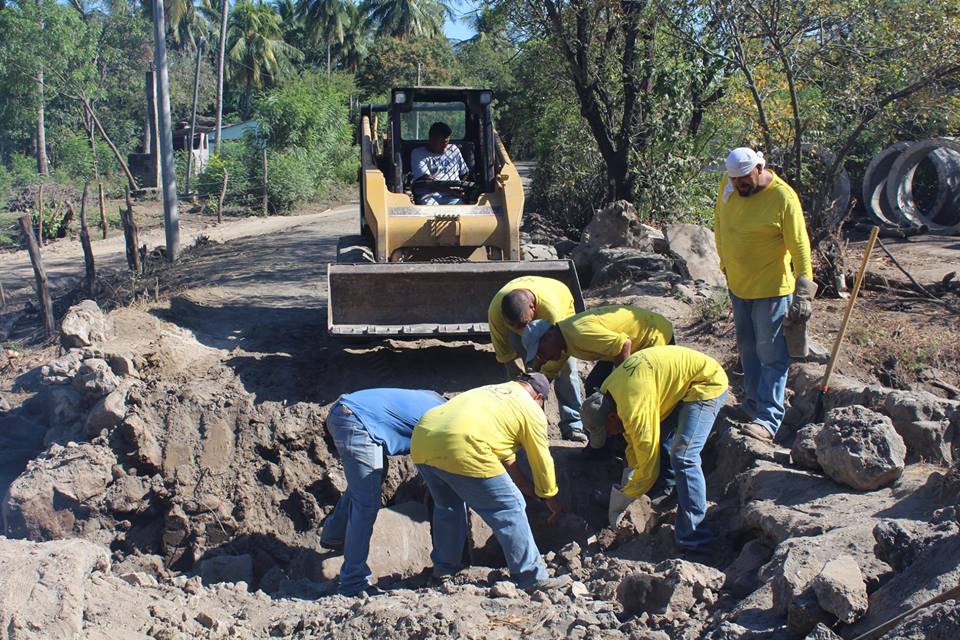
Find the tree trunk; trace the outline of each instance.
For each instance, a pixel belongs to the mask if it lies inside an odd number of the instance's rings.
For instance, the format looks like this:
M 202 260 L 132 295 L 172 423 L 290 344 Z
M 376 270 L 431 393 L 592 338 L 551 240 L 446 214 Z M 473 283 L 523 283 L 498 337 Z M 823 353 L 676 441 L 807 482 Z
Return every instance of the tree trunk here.
M 268 165 L 267 150 L 265 146 L 262 150 L 262 186 L 263 190 L 262 207 L 262 215 L 267 216 L 269 212 L 268 209 L 269 200 L 268 193 Z
M 196 127 L 197 107 L 200 79 L 200 66 L 201 58 L 204 42 L 204 38 L 201 37 L 197 45 L 195 72 L 195 79 L 193 95 L 191 121 L 190 125 L 189 140 L 187 147 L 187 163 L 185 179 L 185 189 L 184 193 L 189 195 L 191 191 L 191 183 L 193 170 L 194 150 L 194 142 Z
M 44 91 L 44 72 L 43 67 L 41 64 L 37 77 L 39 98 L 37 117 L 37 146 L 36 150 L 37 168 L 39 174 L 45 177 L 49 175 L 48 163 L 46 153 Z
M 326 56 L 327 60 L 327 76 L 329 76 L 331 72 L 331 51 L 332 45 L 328 41 L 327 46 Z M 418 83 L 419 85 L 419 80 Z
M 215 148 L 215 153 L 219 155 L 221 151 L 222 119 L 223 103 L 224 66 L 225 56 L 225 45 L 229 5 L 227 0 L 221 0 L 221 13 L 219 46 L 217 62 L 218 78 L 217 76 L 216 103 Z
M 80 238 L 84 256 L 85 270 L 85 286 L 88 296 L 93 296 L 96 279 L 95 263 L 90 238 L 86 214 L 86 205 L 89 183 L 85 183 L 81 202 L 79 222 L 80 228 Z
M 56 328 L 49 291 L 47 285 L 47 277 L 43 266 L 39 247 L 34 236 L 30 214 L 24 214 L 19 220 L 20 229 L 29 254 L 35 275 L 36 288 L 44 324 L 45 332 L 48 338 L 52 338 L 56 333 Z
M 158 119 L 159 147 L 161 159 L 165 238 L 166 244 L 166 261 L 175 263 L 179 252 L 179 218 L 172 134 L 169 88 L 165 34 L 166 34 L 163 0 L 153 0 L 153 28 L 155 51 L 155 62 L 158 80 Z

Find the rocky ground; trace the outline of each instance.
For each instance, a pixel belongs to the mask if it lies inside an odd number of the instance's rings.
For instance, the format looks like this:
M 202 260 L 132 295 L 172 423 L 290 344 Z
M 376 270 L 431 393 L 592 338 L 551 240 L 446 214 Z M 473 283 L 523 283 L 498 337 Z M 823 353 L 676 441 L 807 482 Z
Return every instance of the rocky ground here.
M 473 567 L 438 587 L 428 587 L 430 528 L 424 490 L 408 458 L 392 457 L 370 563 L 389 595 L 349 599 L 331 594 L 340 559 L 318 545 L 322 522 L 345 487 L 337 456 L 324 426 L 325 411 L 341 392 L 368 386 L 422 386 L 450 394 L 500 379 L 488 345 L 469 342 L 401 341 L 345 346 L 325 338 L 323 268 L 344 223 L 335 212 L 328 227 L 317 220 L 278 235 L 197 246 L 180 264 L 152 273 L 164 291 L 156 303 L 134 302 L 105 313 L 94 301 L 81 302 L 64 315 L 59 345 L 8 348 L 0 358 L 0 470 L 5 538 L 0 539 L 0 638 L 220 638 L 224 637 L 373 638 L 799 638 L 854 637 L 957 586 L 960 574 L 960 403 L 944 388 L 916 379 L 885 387 L 853 350 L 834 379 L 822 422 L 815 419 L 822 352 L 791 368 L 788 418 L 774 446 L 742 436 L 725 409 L 704 455 L 711 505 L 708 519 L 722 538 L 712 558 L 684 560 L 671 542 L 675 507 L 639 500 L 612 526 L 601 497 L 621 473 L 623 460 L 592 461 L 556 437 L 551 442 L 566 513 L 558 526 L 548 527 L 542 505 L 529 505 L 531 522 L 552 574 L 570 576 L 562 590 L 528 597 L 507 581 L 500 551 L 482 522 L 474 520 L 467 551 Z M 675 320 L 679 340 L 714 355 L 735 373 L 735 357 L 728 313 L 719 301 L 710 232 L 687 224 L 654 230 L 639 223 L 629 208 L 613 206 L 599 214 L 579 244 L 563 241 L 533 216 L 525 231 L 529 255 L 573 257 L 592 305 L 616 301 L 648 306 Z M 957 595 L 920 609 L 874 638 L 954 638 L 960 636 Z

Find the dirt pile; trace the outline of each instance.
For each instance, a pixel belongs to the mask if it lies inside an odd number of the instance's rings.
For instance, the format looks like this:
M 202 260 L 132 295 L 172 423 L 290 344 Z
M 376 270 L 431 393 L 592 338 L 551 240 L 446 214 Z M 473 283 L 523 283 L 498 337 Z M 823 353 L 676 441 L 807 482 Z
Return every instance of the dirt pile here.
M 604 498 L 623 470 L 623 458 L 587 459 L 580 449 L 552 442 L 565 516 L 557 526 L 548 525 L 545 507 L 532 501 L 527 512 L 551 574 L 569 577 L 562 590 L 527 595 L 508 582 L 499 548 L 482 522 L 474 518 L 468 552 L 473 566 L 441 585 L 428 587 L 430 524 L 424 489 L 407 457 L 390 458 L 384 495 L 389 507 L 377 520 L 370 564 L 389 594 L 371 599 L 331 596 L 340 558 L 318 545 L 322 524 L 346 485 L 323 423 L 333 393 L 322 402 L 286 402 L 261 382 L 270 367 L 261 367 L 256 378 L 237 366 L 239 351 L 204 346 L 191 332 L 128 308 L 102 317 L 86 304 L 72 334 L 94 336 L 81 346 L 72 346 L 36 372 L 42 388 L 36 399 L 0 416 L 0 432 L 20 437 L 18 451 L 4 454 L 9 486 L 3 503 L 6 535 L 26 540 L 0 540 L 0 617 L 13 638 L 102 633 L 132 637 L 308 637 L 389 638 L 414 636 L 668 638 L 803 637 L 823 623 L 849 637 L 939 594 L 960 577 L 960 466 L 955 465 L 957 402 L 840 379 L 833 386 L 824 425 L 808 423 L 819 366 L 794 365 L 791 419 L 774 446 L 742 435 L 723 411 L 704 457 L 710 501 L 708 524 L 722 537 L 714 555 L 698 562 L 682 558 L 672 542 L 676 503 L 639 500 L 611 527 Z M 912 637 L 932 624 L 956 624 L 950 610 L 926 608 L 887 638 Z M 41 574 L 37 603 L 22 598 L 23 584 Z M 850 480 L 866 476 L 864 470 L 880 469 L 868 487 Z

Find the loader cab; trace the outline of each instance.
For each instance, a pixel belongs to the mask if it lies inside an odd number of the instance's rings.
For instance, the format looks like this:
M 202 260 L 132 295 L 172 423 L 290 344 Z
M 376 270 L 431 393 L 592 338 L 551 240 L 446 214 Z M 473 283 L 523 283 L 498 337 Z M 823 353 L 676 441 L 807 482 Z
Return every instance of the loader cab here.
M 445 87 L 405 87 L 392 89 L 390 104 L 365 107 L 372 113 L 379 111 L 388 113 L 386 135 L 376 159 L 377 165 L 385 176 L 388 190 L 394 193 L 406 193 L 414 198 L 411 156 L 414 149 L 428 144 L 428 132 L 433 122 L 444 122 L 452 129 L 450 143 L 458 147 L 469 169 L 471 187 L 464 203 L 475 203 L 479 194 L 492 192 L 497 171 L 492 111 L 492 92 L 484 89 Z

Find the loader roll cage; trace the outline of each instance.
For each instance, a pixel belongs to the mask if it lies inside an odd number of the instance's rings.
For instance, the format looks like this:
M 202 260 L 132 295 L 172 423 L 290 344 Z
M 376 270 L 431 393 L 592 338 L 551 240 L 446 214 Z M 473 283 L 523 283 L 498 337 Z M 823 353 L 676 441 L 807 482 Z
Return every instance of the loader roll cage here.
M 370 150 L 378 160 L 377 166 L 384 174 L 389 191 L 396 193 L 412 193 L 410 155 L 413 149 L 427 144 L 427 133 L 432 122 L 441 121 L 449 125 L 453 131 L 450 142 L 459 148 L 470 170 L 475 193 L 488 193 L 494 191 L 498 165 L 498 157 L 493 124 L 492 103 L 493 94 L 490 90 L 452 87 L 407 87 L 392 89 L 390 103 L 385 105 L 362 105 L 360 113 L 375 122 L 375 114 L 388 113 L 389 132 L 385 139 L 375 138 L 379 148 Z

